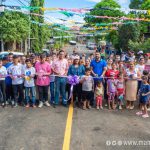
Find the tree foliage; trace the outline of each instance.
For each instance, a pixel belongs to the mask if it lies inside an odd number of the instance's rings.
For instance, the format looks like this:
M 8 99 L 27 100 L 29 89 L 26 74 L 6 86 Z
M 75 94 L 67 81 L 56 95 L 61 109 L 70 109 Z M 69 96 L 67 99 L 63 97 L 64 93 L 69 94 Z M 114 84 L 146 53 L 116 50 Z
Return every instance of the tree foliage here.
M 50 29 L 49 31 L 48 26 L 42 25 L 44 26 L 41 26 L 37 24 L 31 24 L 31 38 L 32 40 L 31 45 L 31 49 L 36 52 L 40 52 L 50 36 Z M 43 7 L 44 5 L 44 0 L 31 0 L 30 6 Z M 37 16 L 31 15 L 31 21 L 34 21 L 40 23 L 44 23 L 44 18 L 41 16 Z M 44 12 L 40 9 L 35 10 L 37 9 L 33 10 L 31 10 L 32 13 L 36 13 L 42 15 L 44 15 Z
M 110 16 L 115 17 L 122 16 L 125 14 L 119 10 L 114 10 L 114 8 L 120 8 L 121 6 L 114 0 L 102 0 L 102 1 L 96 4 L 94 8 L 88 15 L 104 16 Z M 88 23 L 92 23 L 90 24 L 96 23 L 100 23 L 104 22 L 105 23 L 109 23 L 113 21 L 112 19 L 102 19 L 90 17 L 86 17 L 85 20 Z
M 130 40 L 132 40 L 134 42 L 139 41 L 140 33 L 140 29 L 138 24 L 125 24 L 121 26 L 120 27 L 118 31 L 119 47 L 124 50 L 127 50 L 128 48 L 129 39 Z
M 130 5 L 128 6 L 132 9 L 140 9 L 142 4 L 144 0 L 130 0 Z
M 21 13 L 17 12 L 14 12 L 10 11 L 12 12 L 5 11 L 2 15 L 1 13 L 0 22 L 0 34 L 1 38 L 5 41 L 3 42 L 21 42 L 19 41 L 27 39 L 29 32 L 29 21 L 27 16 Z

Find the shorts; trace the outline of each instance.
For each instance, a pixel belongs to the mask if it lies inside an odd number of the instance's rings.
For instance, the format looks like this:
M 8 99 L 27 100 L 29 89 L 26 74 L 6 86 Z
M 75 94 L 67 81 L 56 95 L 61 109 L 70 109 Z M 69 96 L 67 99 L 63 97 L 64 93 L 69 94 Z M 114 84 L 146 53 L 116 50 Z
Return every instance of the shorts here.
M 119 96 L 123 94 L 124 94 L 124 89 L 117 89 L 117 95 Z
M 116 93 L 114 92 L 109 92 L 108 97 L 108 101 L 114 101 Z
M 92 91 L 82 91 L 82 100 L 84 101 L 88 100 L 86 101 L 91 101 L 93 93 Z
M 140 96 L 140 103 L 145 105 L 148 104 L 149 100 L 149 97 L 147 96 Z

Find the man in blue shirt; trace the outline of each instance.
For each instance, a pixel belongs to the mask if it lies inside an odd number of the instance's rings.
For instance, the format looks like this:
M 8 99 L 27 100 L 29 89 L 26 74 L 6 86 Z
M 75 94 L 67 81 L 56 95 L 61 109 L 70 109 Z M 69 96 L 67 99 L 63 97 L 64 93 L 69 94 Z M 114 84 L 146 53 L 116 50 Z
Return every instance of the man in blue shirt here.
M 11 100 L 14 98 L 13 94 L 12 85 L 12 81 L 11 77 L 7 76 L 5 79 L 6 87 L 6 106 L 10 101 Z M 9 55 L 8 57 L 4 57 L 3 60 L 3 66 L 6 67 L 6 68 L 8 72 L 8 68 L 13 64 L 10 60 L 9 62 L 9 57 L 8 59 Z
M 106 67 L 107 65 L 105 60 L 102 60 L 99 52 L 96 52 L 95 55 L 95 59 L 91 62 L 90 67 L 91 65 L 92 75 L 95 77 L 103 77 L 105 74 L 107 68 Z M 97 78 L 96 80 L 98 80 Z

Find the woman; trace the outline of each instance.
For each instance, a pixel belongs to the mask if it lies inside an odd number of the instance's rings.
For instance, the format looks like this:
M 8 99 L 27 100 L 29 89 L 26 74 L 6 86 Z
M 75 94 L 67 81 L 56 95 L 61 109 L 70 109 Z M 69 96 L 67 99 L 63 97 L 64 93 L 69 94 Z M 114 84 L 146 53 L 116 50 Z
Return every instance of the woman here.
M 129 64 L 129 68 L 125 71 L 125 76 L 126 82 L 125 87 L 126 91 L 125 94 L 125 98 L 127 102 L 126 108 L 129 109 L 134 109 L 134 103 L 136 100 L 137 93 L 138 83 L 137 79 L 141 78 L 140 77 L 140 71 L 139 73 L 138 69 L 135 68 L 135 66 L 134 62 L 130 62 Z
M 73 76 L 76 75 L 80 77 L 85 74 L 85 69 L 83 65 L 80 65 L 79 60 L 79 56 L 75 56 L 77 57 L 74 57 L 73 64 L 69 67 L 68 74 L 69 75 Z M 76 98 L 78 98 L 78 102 L 77 103 L 79 107 L 81 103 L 81 97 L 82 85 L 80 84 L 78 84 L 74 86 L 73 93 L 73 99 L 76 104 Z
M 113 60 L 109 58 L 107 61 L 107 69 L 112 69 L 112 66 Z

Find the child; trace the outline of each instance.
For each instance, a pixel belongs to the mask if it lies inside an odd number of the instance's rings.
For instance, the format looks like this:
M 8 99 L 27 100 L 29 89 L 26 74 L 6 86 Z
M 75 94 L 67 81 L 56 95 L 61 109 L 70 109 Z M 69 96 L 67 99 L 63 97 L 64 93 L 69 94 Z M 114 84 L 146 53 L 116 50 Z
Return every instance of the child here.
M 3 66 L 2 65 L 2 60 L 0 60 L 0 96 L 1 100 L 0 98 L 1 102 L 1 104 L 4 108 L 6 104 L 6 99 L 5 86 L 5 76 L 7 75 L 7 71 L 5 67 Z
M 115 104 L 114 104 L 116 92 L 116 86 L 115 81 L 116 83 L 115 78 L 115 74 L 111 74 L 110 77 L 111 78 L 107 80 L 107 88 L 108 102 L 108 109 L 111 109 L 111 105 L 112 103 L 112 108 L 115 109 Z
M 94 81 L 91 75 L 91 71 L 88 67 L 85 71 L 85 75 L 83 76 L 82 77 L 80 82 L 82 83 L 82 96 L 83 100 L 82 98 L 83 102 L 83 110 L 87 109 L 86 108 L 90 109 L 91 108 L 90 103 L 91 97 L 92 99 L 92 94 L 94 87 Z
M 13 63 L 8 69 L 8 71 L 12 80 L 12 84 L 14 97 L 14 102 L 12 99 L 12 107 L 17 107 L 18 105 L 19 102 L 21 106 L 22 105 L 23 105 L 24 96 L 23 87 L 23 79 L 22 75 L 23 71 L 22 66 L 19 62 L 19 60 L 18 56 L 13 56 Z M 19 99 L 18 97 L 19 94 Z M 19 100 L 20 97 L 20 102 Z
M 123 74 L 121 73 L 120 72 L 119 77 L 116 81 L 117 94 L 119 107 L 120 111 L 122 109 L 123 101 L 125 92 L 125 88 Z
M 102 104 L 102 102 L 104 94 L 104 90 L 102 82 L 98 81 L 97 84 L 96 88 L 95 89 L 96 103 L 96 107 L 99 111 L 99 108 L 103 109 Z
M 140 110 L 142 111 L 137 112 L 136 115 L 142 115 L 143 118 L 148 118 L 149 116 L 147 110 L 147 104 L 149 99 L 150 93 L 150 85 L 148 83 L 148 77 L 147 76 L 143 76 L 142 79 L 142 84 L 139 91 L 140 106 Z M 142 109 L 142 108 L 144 108 L 143 112 Z
M 35 102 L 36 93 L 34 80 L 35 74 L 35 68 L 33 67 L 32 66 L 31 60 L 29 59 L 27 59 L 26 62 L 26 66 L 23 73 L 24 75 L 25 80 L 24 82 L 25 90 L 25 94 L 26 106 L 27 108 L 30 107 L 29 100 L 30 102 L 30 94 L 32 97 L 31 99 L 32 105 L 34 108 L 36 107 Z

